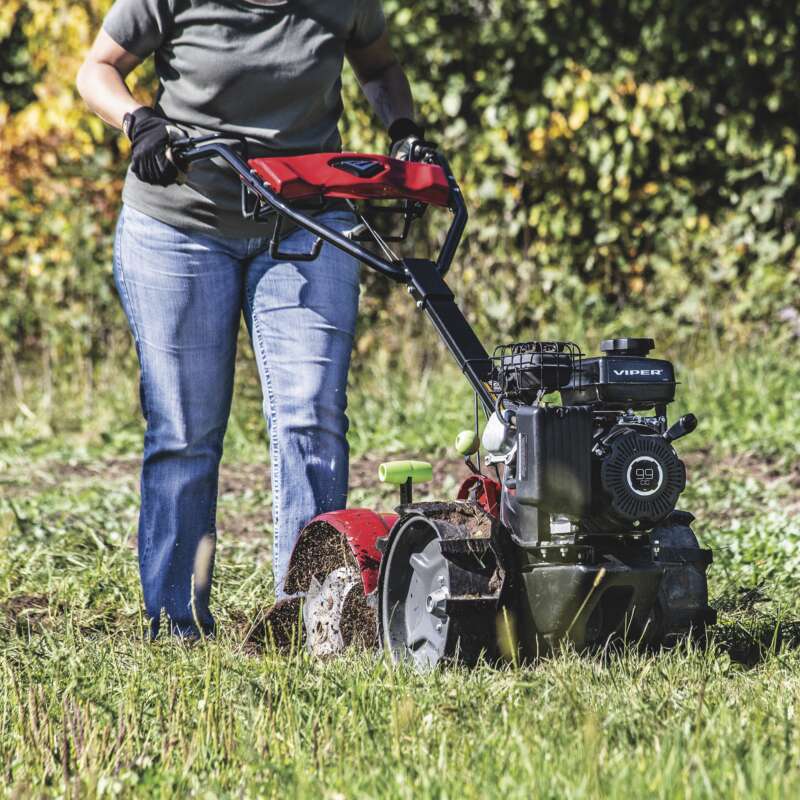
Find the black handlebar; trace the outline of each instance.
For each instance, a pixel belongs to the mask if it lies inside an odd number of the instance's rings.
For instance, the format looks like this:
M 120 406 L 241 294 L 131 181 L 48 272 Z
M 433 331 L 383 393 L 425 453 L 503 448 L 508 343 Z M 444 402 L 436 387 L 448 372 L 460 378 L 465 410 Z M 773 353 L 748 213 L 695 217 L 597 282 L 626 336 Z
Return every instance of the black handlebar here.
M 391 259 L 391 253 L 379 237 L 372 233 L 374 239 L 390 258 L 378 257 L 355 241 L 320 223 L 303 211 L 288 204 L 262 180 L 230 146 L 221 142 L 218 136 L 173 140 L 168 155 L 180 169 L 195 161 L 219 156 L 239 175 L 244 187 L 276 212 L 278 223 L 284 217 L 319 237 L 309 254 L 286 254 L 290 257 L 308 259 L 316 254 L 324 240 L 396 282 L 407 284 L 412 294 L 438 331 L 475 391 L 487 414 L 492 414 L 495 401 L 488 384 L 492 371 L 492 362 L 476 335 L 455 303 L 453 294 L 443 279 L 450 267 L 465 227 L 468 216 L 462 194 L 445 158 L 433 150 L 427 150 L 426 159 L 441 166 L 445 173 L 449 187 L 449 207 L 454 217 L 436 262 L 422 259 Z M 278 250 L 279 229 L 278 224 L 270 247 Z
M 402 261 L 392 261 L 374 254 L 357 242 L 317 221 L 303 211 L 288 204 L 262 180 L 236 152 L 232 147 L 219 140 L 224 137 L 214 136 L 176 139 L 171 143 L 169 155 L 180 169 L 193 162 L 218 157 L 224 160 L 238 175 L 246 188 L 280 215 L 317 236 L 318 240 L 328 242 L 394 281 L 408 284 L 409 275 Z M 435 263 L 436 270 L 443 276 L 448 272 L 468 219 L 468 215 L 461 191 L 445 158 L 437 152 L 430 151 L 433 161 L 443 168 L 450 188 L 449 206 L 454 216 L 441 250 Z

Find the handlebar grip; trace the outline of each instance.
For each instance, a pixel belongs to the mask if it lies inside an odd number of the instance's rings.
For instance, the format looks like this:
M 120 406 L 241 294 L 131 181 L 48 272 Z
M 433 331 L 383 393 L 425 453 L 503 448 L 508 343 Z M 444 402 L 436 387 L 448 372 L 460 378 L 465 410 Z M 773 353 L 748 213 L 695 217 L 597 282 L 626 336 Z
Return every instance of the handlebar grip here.
M 178 171 L 177 183 L 181 184 L 186 183 L 189 166 L 188 162 L 181 158 L 181 150 L 180 145 L 185 142 L 188 143 L 190 140 L 185 131 L 179 127 L 174 125 L 168 125 L 166 129 L 170 142 L 166 150 L 165 154 L 168 160 L 173 163 Z

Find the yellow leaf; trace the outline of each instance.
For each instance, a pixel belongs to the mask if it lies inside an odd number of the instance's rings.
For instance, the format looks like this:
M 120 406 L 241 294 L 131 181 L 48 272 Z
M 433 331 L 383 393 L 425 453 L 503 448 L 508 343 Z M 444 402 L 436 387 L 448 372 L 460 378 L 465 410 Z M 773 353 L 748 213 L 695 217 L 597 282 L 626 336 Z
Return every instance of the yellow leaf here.
M 103 141 L 105 130 L 105 125 L 101 119 L 94 115 L 92 115 L 87 118 L 87 125 L 94 140 L 99 143 Z
M 559 111 L 553 111 L 550 116 L 550 127 L 548 131 L 549 138 L 559 138 L 567 135 L 570 131 L 567 121 L 563 114 Z
M 539 152 L 543 150 L 546 142 L 546 134 L 543 128 L 536 128 L 529 133 L 528 139 L 531 150 L 535 152 Z
M 585 100 L 582 99 L 577 101 L 569 117 L 569 126 L 571 130 L 576 131 L 581 128 L 588 118 L 589 114 L 589 103 Z

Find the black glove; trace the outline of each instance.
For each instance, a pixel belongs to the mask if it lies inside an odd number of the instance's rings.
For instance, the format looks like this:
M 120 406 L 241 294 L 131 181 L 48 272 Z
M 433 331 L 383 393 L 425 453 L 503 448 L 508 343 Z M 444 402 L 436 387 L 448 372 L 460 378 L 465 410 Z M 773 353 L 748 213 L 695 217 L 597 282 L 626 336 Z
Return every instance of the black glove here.
M 158 112 L 148 107 L 141 107 L 132 113 L 126 114 L 123 121 L 123 130 L 132 143 L 131 166 L 132 172 L 141 180 L 149 184 L 167 186 L 175 182 L 178 176 L 178 168 L 167 158 L 167 149 L 170 143 L 168 127 L 171 123 Z
M 430 144 L 424 140 L 424 129 L 411 119 L 407 118 L 399 118 L 392 123 L 388 130 L 391 141 L 390 152 L 390 157 L 405 161 L 412 160 L 416 146 Z

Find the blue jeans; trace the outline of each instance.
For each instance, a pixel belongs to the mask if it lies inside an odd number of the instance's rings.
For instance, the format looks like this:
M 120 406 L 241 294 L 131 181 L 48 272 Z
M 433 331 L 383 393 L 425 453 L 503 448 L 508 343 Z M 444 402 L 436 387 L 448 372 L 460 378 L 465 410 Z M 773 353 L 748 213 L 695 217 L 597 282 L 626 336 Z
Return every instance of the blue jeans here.
M 277 596 L 281 596 L 289 558 L 302 526 L 318 513 L 345 507 L 348 476 L 346 385 L 358 305 L 359 265 L 355 260 L 327 244 L 314 262 L 271 259 L 267 239 L 233 239 L 178 229 L 124 206 L 118 223 L 114 262 L 116 285 L 134 337 L 141 370 L 140 395 L 146 422 L 138 542 L 141 582 L 152 634 L 157 635 L 162 611 L 166 611 L 173 634 L 197 636 L 198 624 L 207 634 L 215 628 L 209 605 L 215 549 L 218 471 L 231 401 L 240 313 L 244 313 L 256 357 L 270 437 L 274 531 L 273 564 Z M 313 236 L 299 229 L 286 238 L 281 247 L 289 252 L 308 251 Z M 339 232 L 354 226 L 354 217 L 346 211 L 327 211 L 322 220 Z

